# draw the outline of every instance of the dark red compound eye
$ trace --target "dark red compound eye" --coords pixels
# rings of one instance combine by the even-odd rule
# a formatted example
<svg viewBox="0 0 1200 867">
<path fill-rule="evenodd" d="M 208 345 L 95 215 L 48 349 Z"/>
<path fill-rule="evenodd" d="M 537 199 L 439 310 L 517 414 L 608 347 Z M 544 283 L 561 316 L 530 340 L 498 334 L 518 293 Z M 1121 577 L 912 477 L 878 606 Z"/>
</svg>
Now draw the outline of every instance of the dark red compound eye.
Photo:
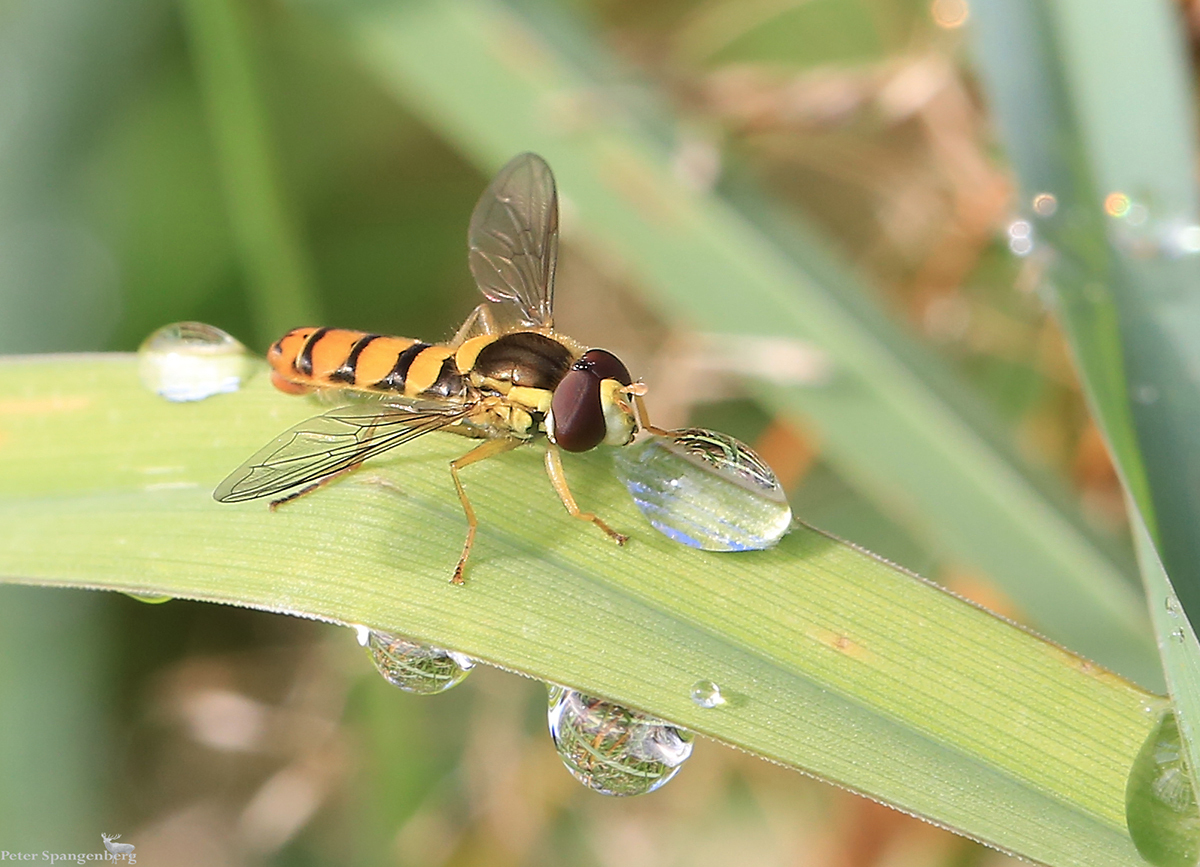
<svg viewBox="0 0 1200 867">
<path fill-rule="evenodd" d="M 594 448 L 604 440 L 607 432 L 600 391 L 601 380 L 614 379 L 625 385 L 631 385 L 631 377 L 626 367 L 613 354 L 601 349 L 593 349 L 586 352 L 572 367 L 562 379 L 554 392 L 551 405 L 555 442 L 566 451 L 581 452 Z"/>
<path fill-rule="evenodd" d="M 606 425 L 600 397 L 600 377 L 590 370 L 576 366 L 565 375 L 553 393 L 551 405 L 554 439 L 561 448 L 573 452 L 582 452 L 592 449 L 604 439 L 606 432 Z"/>
<path fill-rule="evenodd" d="M 607 379 L 613 379 L 628 387 L 633 381 L 625 365 L 614 354 L 602 349 L 590 349 L 573 365 L 573 370 L 591 370 L 600 380 Z"/>
</svg>

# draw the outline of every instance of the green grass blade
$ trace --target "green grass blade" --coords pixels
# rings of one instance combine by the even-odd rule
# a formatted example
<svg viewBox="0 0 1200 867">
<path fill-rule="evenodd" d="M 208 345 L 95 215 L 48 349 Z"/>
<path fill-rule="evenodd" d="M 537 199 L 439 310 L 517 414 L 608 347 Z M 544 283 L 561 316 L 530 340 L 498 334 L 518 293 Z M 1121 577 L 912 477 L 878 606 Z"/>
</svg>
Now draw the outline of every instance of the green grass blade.
<svg viewBox="0 0 1200 867">
<path fill-rule="evenodd" d="M 320 492 L 271 513 L 264 504 L 218 505 L 209 493 L 226 473 L 273 436 L 322 407 L 275 392 L 260 373 L 243 391 L 192 404 L 170 404 L 141 389 L 129 356 L 65 356 L 9 360 L 0 365 L 0 575 L 25 582 L 85 586 L 210 600 L 387 629 L 458 649 L 501 666 L 606 696 L 883 800 L 996 846 L 1051 865 L 1138 865 L 1124 822 L 1124 780 L 1163 703 L 1123 679 L 851 546 L 802 527 L 771 551 L 722 556 L 683 548 L 650 529 L 610 472 L 608 452 L 572 457 L 566 468 L 578 499 L 633 537 L 624 550 L 565 514 L 544 476 L 538 448 L 521 449 L 463 473 L 481 523 L 466 587 L 448 584 L 466 527 L 445 463 L 470 446 L 462 438 L 439 434 L 424 437 Z M 720 709 L 702 710 L 689 697 L 698 679 L 715 680 L 732 701 Z"/>
<path fill-rule="evenodd" d="M 272 340 L 290 328 L 320 321 L 315 279 L 295 218 L 288 207 L 256 73 L 248 9 L 240 0 L 180 0 L 203 93 L 234 235 L 246 270 L 251 308 L 262 341 Z"/>
<path fill-rule="evenodd" d="M 1200 610 L 1200 498 L 1195 483 L 1200 466 L 1195 430 L 1200 429 L 1200 393 L 1195 378 L 1200 327 L 1200 259 L 1186 248 L 1187 232 L 1199 222 L 1194 174 L 1195 137 L 1187 63 L 1176 22 L 1165 5 L 1151 2 L 982 2 L 976 6 L 977 57 L 1027 201 L 1041 191 L 1058 197 L 1058 211 L 1036 227 L 1049 248 L 1054 294 L 1094 411 L 1104 430 L 1132 500 L 1134 534 L 1154 625 L 1192 768 L 1200 768 L 1200 746 L 1194 736 L 1200 726 L 1200 651 L 1189 623 L 1181 623 L 1180 605 L 1194 623 Z M 1120 192 L 1145 211 L 1113 218 L 1105 215 L 1105 197 Z"/>
<path fill-rule="evenodd" d="M 552 44 L 496 3 L 447 1 L 378 6 L 372 4 L 331 7 L 385 85 L 489 170 L 521 150 L 536 150 L 548 158 L 578 219 L 606 250 L 616 251 L 666 310 L 710 332 L 805 339 L 827 351 L 835 371 L 831 383 L 815 388 L 771 388 L 768 398 L 780 409 L 801 414 L 819 430 L 826 454 L 844 475 L 908 521 L 925 541 L 983 568 L 1011 594 L 1040 630 L 1057 640 L 1152 687 L 1162 680 L 1142 601 L 1132 580 L 1059 501 L 1045 493 L 1016 458 L 1001 447 L 942 366 L 898 332 L 865 300 L 862 288 L 805 227 L 778 219 L 762 201 L 738 207 L 720 196 L 695 192 L 676 180 L 669 169 L 671 151 L 605 90 L 613 83 L 571 64 L 554 46 L 572 38 L 572 57 L 592 50 L 572 32 Z"/>
</svg>

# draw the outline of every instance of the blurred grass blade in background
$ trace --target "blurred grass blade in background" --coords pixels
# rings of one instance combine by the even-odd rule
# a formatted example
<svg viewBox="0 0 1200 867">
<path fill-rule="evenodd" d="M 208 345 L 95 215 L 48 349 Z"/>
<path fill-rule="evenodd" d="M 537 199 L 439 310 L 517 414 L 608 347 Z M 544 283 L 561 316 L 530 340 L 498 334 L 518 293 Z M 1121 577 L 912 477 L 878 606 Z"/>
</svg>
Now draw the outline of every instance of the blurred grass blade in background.
<svg viewBox="0 0 1200 867">
<path fill-rule="evenodd" d="M 771 387 L 763 396 L 777 411 L 802 414 L 819 431 L 825 453 L 841 473 L 893 512 L 901 512 L 923 538 L 982 568 L 1011 595 L 1040 630 L 1070 647 L 1152 687 L 1162 680 L 1141 597 L 1125 567 L 1083 527 L 1074 510 L 1044 488 L 1002 442 L 1003 434 L 944 368 L 875 311 L 846 267 L 833 259 L 816 236 L 793 218 L 786 222 L 755 196 L 741 209 L 722 196 L 694 190 L 671 173 L 672 149 L 622 104 L 617 78 L 568 61 L 555 45 L 571 44 L 571 57 L 590 59 L 589 68 L 608 70 L 610 62 L 575 29 L 559 30 L 553 44 L 508 8 L 488 0 L 422 0 L 404 4 L 322 4 L 322 11 L 338 17 L 373 70 L 405 102 L 489 171 L 522 150 L 536 150 L 549 160 L 576 217 L 601 250 L 614 252 L 631 267 L 667 315 L 707 331 L 748 337 L 800 339 L 820 347 L 832 363 L 831 381 L 821 387 Z"/>
<path fill-rule="evenodd" d="M 617 701 L 864 793 L 990 844 L 1046 864 L 1097 867 L 1140 864 L 1125 827 L 1124 796 L 1128 769 L 1157 722 L 1164 701 L 1111 673 L 847 544 L 800 526 L 772 550 L 725 555 L 685 548 L 650 528 L 614 476 L 608 451 L 572 456 L 566 468 L 577 496 L 633 538 L 623 549 L 568 516 L 546 480 L 538 448 L 520 449 L 463 474 L 481 523 L 465 588 L 448 582 L 466 525 L 445 463 L 468 447 L 460 437 L 431 433 L 314 495 L 274 512 L 261 502 L 232 505 L 214 503 L 210 491 L 226 473 L 281 430 L 313 413 L 315 403 L 280 394 L 261 372 L 241 391 L 187 404 L 169 404 L 141 386 L 129 356 L 63 356 L 0 362 L 0 575 L 33 583 L 84 586 L 223 602 L 384 629 Z M 691 698 L 699 680 L 717 683 L 728 703 L 705 709 Z"/>
<path fill-rule="evenodd" d="M 321 321 L 314 277 L 298 224 L 289 207 L 257 75 L 250 12 L 243 0 L 181 0 L 196 68 L 204 97 L 231 223 L 245 269 L 248 293 L 259 340 L 272 341 L 288 329 Z"/>
<path fill-rule="evenodd" d="M 1100 422 L 1131 499 L 1134 536 L 1167 677 L 1194 774 L 1200 767 L 1200 649 L 1188 624 L 1181 624 L 1180 606 L 1192 624 L 1200 614 L 1200 416 L 1200 214 L 1197 207 L 1194 97 L 1176 9 L 1164 2 L 983 1 L 975 5 L 975 41 L 981 74 L 1022 188 L 1022 199 L 1044 249 L 1052 297 L 1069 339 L 1094 414 Z M 1040 217 L 1031 206 L 1034 195 L 1054 195 L 1058 207 Z"/>
<path fill-rule="evenodd" d="M 115 99 L 134 80 L 154 41 L 161 37 L 166 17 L 155 4 L 141 0 L 45 0 L 5 5 L 0 33 L 0 280 L 0 353 L 104 348 L 116 324 L 119 306 L 118 272 L 111 255 L 82 214 L 73 187 Z M 106 801 L 102 787 L 113 757 L 107 737 L 108 690 L 113 682 L 106 653 L 109 643 L 100 598 L 51 598 L 37 592 L 7 586 L 0 595 L 0 847 L 10 851 L 77 850 L 91 840 Z"/>
</svg>

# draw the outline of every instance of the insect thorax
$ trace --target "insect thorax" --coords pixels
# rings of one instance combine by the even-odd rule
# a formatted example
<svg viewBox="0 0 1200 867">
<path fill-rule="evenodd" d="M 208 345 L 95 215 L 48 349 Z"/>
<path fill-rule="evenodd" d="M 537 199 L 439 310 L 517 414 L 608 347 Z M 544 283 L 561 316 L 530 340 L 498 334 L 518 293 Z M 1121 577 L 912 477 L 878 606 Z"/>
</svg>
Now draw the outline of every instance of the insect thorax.
<svg viewBox="0 0 1200 867">
<path fill-rule="evenodd" d="M 576 359 L 576 353 L 562 342 L 541 333 L 532 331 L 521 331 L 502 335 L 479 351 L 471 370 L 475 378 L 529 388 L 553 391 Z"/>
</svg>

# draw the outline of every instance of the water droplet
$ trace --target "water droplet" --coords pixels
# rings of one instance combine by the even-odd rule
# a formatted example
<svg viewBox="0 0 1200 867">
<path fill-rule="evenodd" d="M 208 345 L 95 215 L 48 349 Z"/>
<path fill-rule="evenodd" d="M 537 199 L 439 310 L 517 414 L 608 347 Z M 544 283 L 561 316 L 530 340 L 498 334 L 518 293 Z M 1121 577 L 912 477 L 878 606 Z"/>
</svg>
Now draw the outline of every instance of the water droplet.
<svg viewBox="0 0 1200 867">
<path fill-rule="evenodd" d="M 1104 210 L 1110 217 L 1119 218 L 1126 216 L 1129 210 L 1131 203 L 1130 197 L 1120 192 L 1112 192 L 1104 199 Z"/>
<path fill-rule="evenodd" d="M 933 0 L 930 7 L 931 16 L 937 25 L 946 29 L 956 29 L 965 24 L 969 17 L 969 6 L 966 0 Z"/>
<path fill-rule="evenodd" d="M 160 604 L 172 601 L 174 597 L 167 595 L 148 595 L 129 593 L 123 595 L 125 595 L 140 602 L 148 604 Z"/>
<path fill-rule="evenodd" d="M 1179 614 L 1178 605 L 1174 598 L 1170 596 L 1165 598 L 1165 607 L 1168 614 L 1173 617 L 1178 617 Z"/>
<path fill-rule="evenodd" d="M 1143 384 L 1136 387 L 1134 391 L 1134 397 L 1137 402 L 1148 405 L 1156 402 L 1159 397 L 1159 392 L 1156 386 L 1149 384 Z"/>
<path fill-rule="evenodd" d="M 1032 207 L 1035 213 L 1041 217 L 1048 217 L 1052 216 L 1056 213 L 1058 205 L 1056 197 L 1050 193 L 1043 192 L 1034 196 L 1032 202 Z"/>
<path fill-rule="evenodd" d="M 618 796 L 636 795 L 651 792 L 668 782 L 691 753 L 693 737 L 691 733 L 663 721 L 601 699 L 589 697 L 568 688 L 550 685 L 549 691 L 548 725 L 559 756 L 570 773 L 585 785 L 603 794 Z"/>
<path fill-rule="evenodd" d="M 138 351 L 139 376 L 144 386 L 171 401 L 196 401 L 218 394 L 236 391 L 252 369 L 244 346 L 230 335 L 214 326 L 195 322 L 179 322 L 160 328 L 143 341 Z"/>
<path fill-rule="evenodd" d="M 361 626 L 354 626 L 360 644 L 366 647 L 376 668 L 388 682 L 408 692 L 427 695 L 444 692 L 459 684 L 476 664 L 474 660 L 463 654 Z"/>
<path fill-rule="evenodd" d="M 1009 246 L 1011 251 L 1018 256 L 1025 256 L 1032 252 L 1034 248 L 1033 229 L 1032 225 L 1028 220 L 1019 219 L 1014 221 L 1008 226 Z"/>
<path fill-rule="evenodd" d="M 1145 205 L 1135 202 L 1131 202 L 1126 212 L 1125 217 L 1126 221 L 1130 226 L 1139 227 L 1145 225 L 1149 217 L 1149 210 Z"/>
<path fill-rule="evenodd" d="M 693 702 L 702 708 L 711 709 L 727 704 L 727 700 L 722 694 L 719 686 L 711 680 L 701 680 L 692 685 L 690 696 Z"/>
<path fill-rule="evenodd" d="M 1182 628 L 1178 628 L 1170 632 L 1170 637 L 1175 643 L 1182 644 L 1185 639 L 1185 634 Z"/>
<path fill-rule="evenodd" d="M 1131 838 L 1142 857 L 1158 867 L 1194 867 L 1200 859 L 1200 815 L 1183 754 L 1181 739 L 1173 711 L 1167 710 L 1140 750 L 1128 777 L 1126 792 L 1126 817 Z"/>
<path fill-rule="evenodd" d="M 616 471 L 640 510 L 655 528 L 674 540 L 696 548 L 715 551 L 737 551 L 763 549 L 774 545 L 790 529 L 792 517 L 785 493 L 773 472 L 748 446 L 725 434 L 698 428 L 672 431 L 669 436 L 654 436 L 616 452 Z"/>
</svg>

